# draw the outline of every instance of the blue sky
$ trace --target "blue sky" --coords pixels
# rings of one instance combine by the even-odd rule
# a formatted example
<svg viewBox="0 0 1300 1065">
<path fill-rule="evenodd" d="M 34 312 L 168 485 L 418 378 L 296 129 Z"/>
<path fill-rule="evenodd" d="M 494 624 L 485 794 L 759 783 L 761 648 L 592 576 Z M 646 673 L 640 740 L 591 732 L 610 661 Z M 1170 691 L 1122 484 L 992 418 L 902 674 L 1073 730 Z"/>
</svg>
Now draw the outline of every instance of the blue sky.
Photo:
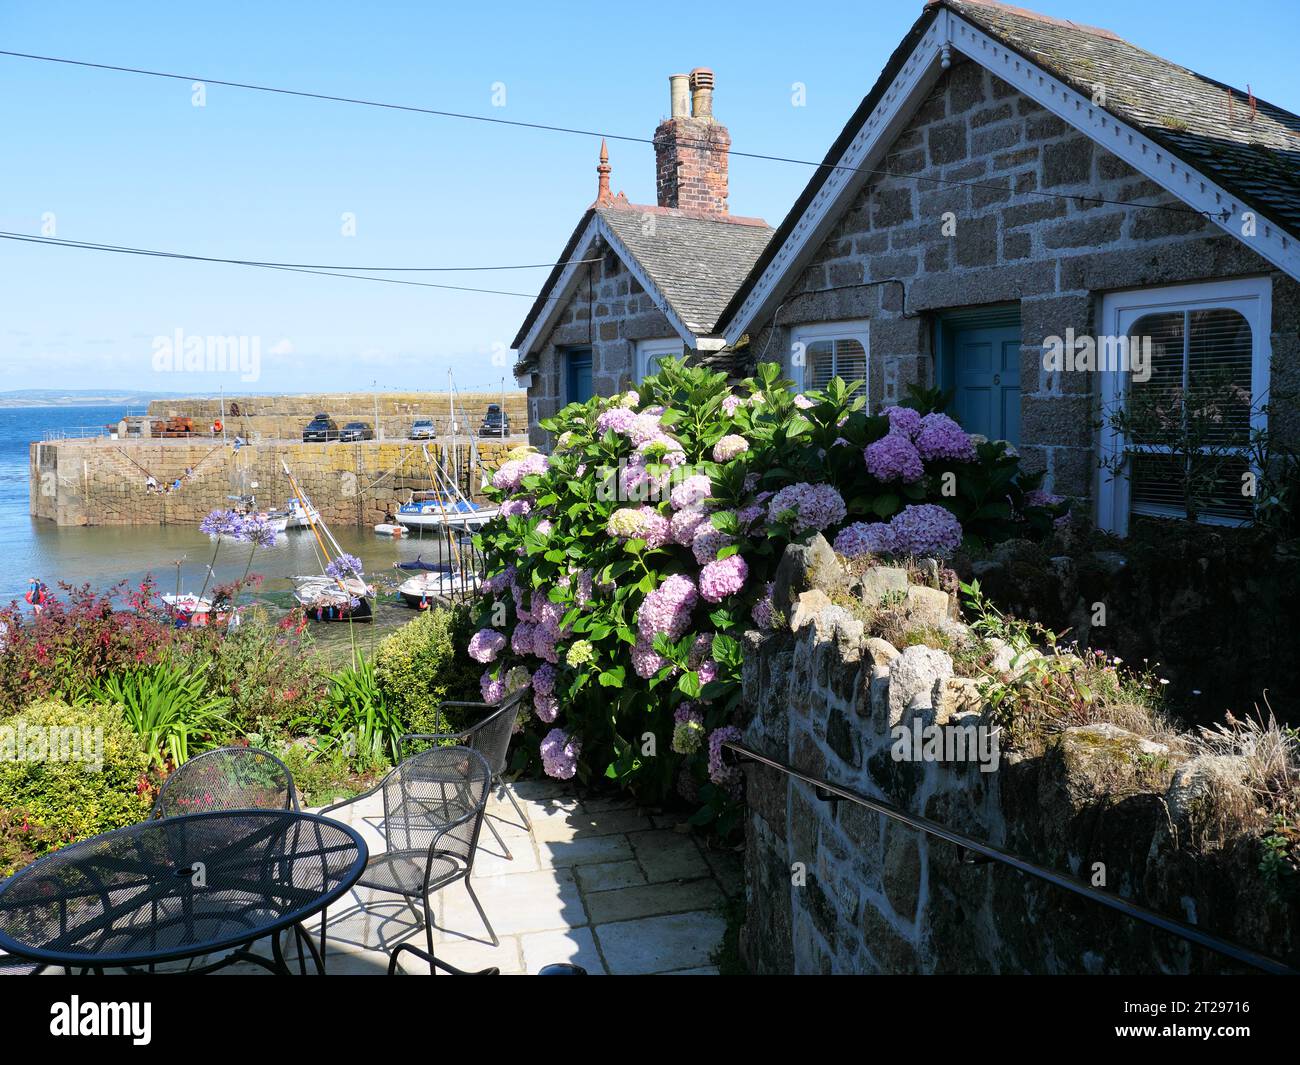
<svg viewBox="0 0 1300 1065">
<path fill-rule="evenodd" d="M 553 262 L 595 190 L 596 140 L 208 86 L 206 107 L 193 107 L 188 84 L 0 57 L 0 124 L 7 148 L 0 170 L 0 229 L 36 234 L 51 214 L 59 237 L 239 258 L 362 265 L 464 265 Z M 920 1 L 642 5 L 599 3 L 275 3 L 76 2 L 0 0 L 2 48 L 648 137 L 668 107 L 667 74 L 703 65 L 716 71 L 715 111 L 739 149 L 819 160 L 921 9 Z M 503 357 L 530 300 L 0 242 L 0 389 L 114 387 L 198 392 L 344 389 L 440 388 L 452 367 L 461 388 L 497 387 L 511 360 Z M 1299 22 L 1293 0 L 1149 2 L 1112 0 L 1028 0 L 1035 10 L 1110 28 L 1135 43 L 1292 110 L 1300 110 L 1300 79 L 1292 51 Z M 184 334 L 258 337 L 263 351 L 260 381 L 154 370 L 154 337 Z M 811 171 L 789 164 L 732 158 L 732 212 L 780 221 Z M 654 202 L 651 146 L 612 143 L 613 184 L 635 202 Z M 534 293 L 546 271 L 421 276 L 430 280 Z M 791 106 L 795 82 L 806 84 L 806 107 Z M 355 216 L 356 236 L 342 235 L 344 213 Z M 497 83 L 505 87 L 505 107 L 492 106 Z"/>
</svg>

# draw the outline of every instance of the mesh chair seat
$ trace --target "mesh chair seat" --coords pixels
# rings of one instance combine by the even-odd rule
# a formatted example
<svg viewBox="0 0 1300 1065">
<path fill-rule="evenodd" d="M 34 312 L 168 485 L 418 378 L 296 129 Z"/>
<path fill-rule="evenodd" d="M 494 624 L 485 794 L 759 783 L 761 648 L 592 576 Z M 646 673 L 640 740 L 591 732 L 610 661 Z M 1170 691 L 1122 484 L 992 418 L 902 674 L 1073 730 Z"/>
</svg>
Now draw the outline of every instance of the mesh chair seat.
<svg viewBox="0 0 1300 1065">
<path fill-rule="evenodd" d="M 357 886 L 413 897 L 421 897 L 427 888 L 434 889 L 446 883 L 462 871 L 463 865 L 451 856 L 435 856 L 431 863 L 426 849 L 388 852 L 372 856 Z M 430 875 L 426 886 L 426 868 Z"/>
</svg>

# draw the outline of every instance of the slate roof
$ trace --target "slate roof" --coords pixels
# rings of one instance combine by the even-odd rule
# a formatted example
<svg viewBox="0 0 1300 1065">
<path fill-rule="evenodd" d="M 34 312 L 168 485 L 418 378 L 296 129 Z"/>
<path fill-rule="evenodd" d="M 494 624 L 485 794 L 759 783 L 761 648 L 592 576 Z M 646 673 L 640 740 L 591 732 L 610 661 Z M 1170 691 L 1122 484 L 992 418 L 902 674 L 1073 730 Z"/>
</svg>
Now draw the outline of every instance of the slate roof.
<svg viewBox="0 0 1300 1065">
<path fill-rule="evenodd" d="M 571 259 L 593 213 L 597 214 L 674 312 L 696 336 L 711 336 L 724 308 L 771 238 L 774 229 L 757 219 L 717 218 L 674 209 L 629 205 L 595 207 L 584 214 L 559 261 Z M 543 310 L 564 268 L 554 268 L 514 340 L 517 349 Z M 521 360 L 526 361 L 531 353 L 520 351 Z"/>
<path fill-rule="evenodd" d="M 871 114 L 940 9 L 945 7 L 1001 41 L 1004 45 L 1088 97 L 1098 82 L 1106 87 L 1105 109 L 1159 143 L 1300 240 L 1300 117 L 1257 98 L 1253 118 L 1246 90 L 1234 87 L 1229 108 L 1229 87 L 1131 44 L 1111 32 L 988 0 L 932 0 L 891 56 L 884 69 L 777 230 L 763 254 L 722 313 L 719 328 L 735 314 L 796 225 L 867 117 Z"/>
</svg>

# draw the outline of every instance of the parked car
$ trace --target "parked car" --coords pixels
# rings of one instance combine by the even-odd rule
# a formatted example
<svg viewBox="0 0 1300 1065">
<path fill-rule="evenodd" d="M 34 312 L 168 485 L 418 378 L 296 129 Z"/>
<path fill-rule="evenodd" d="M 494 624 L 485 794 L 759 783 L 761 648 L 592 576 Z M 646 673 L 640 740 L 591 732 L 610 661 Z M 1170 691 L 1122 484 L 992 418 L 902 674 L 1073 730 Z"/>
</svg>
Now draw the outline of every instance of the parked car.
<svg viewBox="0 0 1300 1065">
<path fill-rule="evenodd" d="M 436 433 L 434 423 L 431 419 L 415 419 L 410 429 L 409 438 L 413 440 L 420 440 L 435 439 Z"/>
<path fill-rule="evenodd" d="M 489 404 L 479 430 L 480 436 L 504 437 L 509 435 L 509 427 L 508 418 L 501 406 L 497 404 Z"/>
<path fill-rule="evenodd" d="M 337 424 L 325 413 L 318 413 L 303 431 L 302 438 L 304 442 L 322 442 L 339 439 L 339 430 Z"/>
<path fill-rule="evenodd" d="M 375 439 L 375 433 L 369 422 L 354 421 L 346 424 L 338 435 L 338 440 L 351 442 Z"/>
</svg>

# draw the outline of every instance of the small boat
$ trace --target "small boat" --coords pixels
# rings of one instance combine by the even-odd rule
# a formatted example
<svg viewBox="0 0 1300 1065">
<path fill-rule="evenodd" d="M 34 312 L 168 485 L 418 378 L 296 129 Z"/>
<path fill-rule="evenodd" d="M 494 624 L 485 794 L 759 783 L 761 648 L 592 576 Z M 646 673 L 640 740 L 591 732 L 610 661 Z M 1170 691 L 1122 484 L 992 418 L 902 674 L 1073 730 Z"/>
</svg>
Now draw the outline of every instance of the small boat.
<svg viewBox="0 0 1300 1065">
<path fill-rule="evenodd" d="M 288 529 L 310 528 L 313 522 L 319 522 L 320 518 L 319 511 L 306 499 L 296 496 L 289 499 L 282 510 L 275 512 L 286 514 Z"/>
<path fill-rule="evenodd" d="M 458 573 L 450 568 L 423 572 L 404 581 L 397 590 L 407 604 L 417 609 L 427 609 L 434 600 L 459 598 L 477 589 L 481 582 L 478 575 Z"/>
<path fill-rule="evenodd" d="M 338 579 L 325 575 L 295 577 L 294 599 L 303 607 L 307 619 L 324 622 L 347 621 L 365 622 L 373 619 L 371 600 L 375 590 L 357 577 Z"/>
<path fill-rule="evenodd" d="M 374 526 L 374 532 L 379 535 L 390 536 L 394 538 L 400 538 L 405 534 L 406 530 L 401 524 L 393 523 L 379 523 Z"/>
<path fill-rule="evenodd" d="M 430 572 L 443 571 L 448 571 L 452 568 L 450 562 L 431 562 L 423 560 L 423 555 L 417 555 L 416 559 L 394 563 L 395 568 L 402 570 L 415 572 L 422 571 Z"/>
<path fill-rule="evenodd" d="M 399 507 L 397 522 L 408 527 L 445 527 L 465 530 L 479 528 L 498 515 L 500 509 L 495 506 L 481 506 L 463 498 L 458 498 L 431 493 L 417 493 L 412 501 Z"/>
<path fill-rule="evenodd" d="M 160 598 L 177 628 L 204 627 L 211 625 L 224 625 L 232 628 L 238 625 L 240 618 L 237 610 L 232 612 L 228 604 L 223 602 L 224 608 L 213 609 L 213 601 L 206 597 L 200 597 L 191 593 L 182 594 L 162 594 Z"/>
</svg>

